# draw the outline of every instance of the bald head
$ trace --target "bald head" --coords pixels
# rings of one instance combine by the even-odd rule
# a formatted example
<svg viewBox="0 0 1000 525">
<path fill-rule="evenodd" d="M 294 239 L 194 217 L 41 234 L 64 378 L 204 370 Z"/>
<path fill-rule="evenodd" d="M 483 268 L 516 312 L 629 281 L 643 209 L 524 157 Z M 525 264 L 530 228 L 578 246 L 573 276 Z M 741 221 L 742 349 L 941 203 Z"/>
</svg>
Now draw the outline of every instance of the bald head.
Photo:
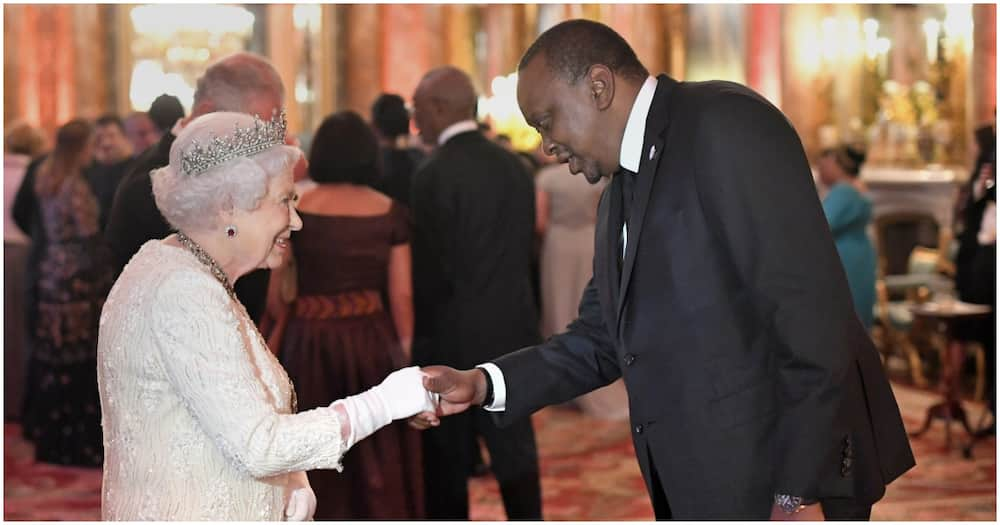
<svg viewBox="0 0 1000 525">
<path fill-rule="evenodd" d="M 444 66 L 430 71 L 422 78 L 413 96 L 414 112 L 413 118 L 421 133 L 421 136 L 426 143 L 434 144 L 442 131 L 454 123 L 475 118 L 477 99 L 475 89 L 468 75 L 461 70 L 451 66 Z"/>
<path fill-rule="evenodd" d="M 273 110 L 280 110 L 283 103 L 284 90 L 281 78 L 271 63 L 261 56 L 247 52 L 239 52 L 220 59 L 208 67 L 202 77 L 198 78 L 191 118 L 216 111 L 231 111 L 258 115 L 269 119 Z"/>
</svg>

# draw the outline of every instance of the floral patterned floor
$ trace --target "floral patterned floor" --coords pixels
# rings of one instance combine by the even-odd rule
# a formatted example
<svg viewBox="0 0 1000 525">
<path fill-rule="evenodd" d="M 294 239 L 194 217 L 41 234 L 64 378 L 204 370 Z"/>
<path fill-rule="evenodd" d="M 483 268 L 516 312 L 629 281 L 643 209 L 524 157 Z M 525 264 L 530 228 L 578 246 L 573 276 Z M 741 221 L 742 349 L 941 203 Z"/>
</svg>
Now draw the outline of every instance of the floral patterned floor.
<svg viewBox="0 0 1000 525">
<path fill-rule="evenodd" d="M 651 520 L 652 513 L 632 450 L 628 427 L 625 423 L 596 420 L 564 407 L 551 407 L 535 415 L 536 431 L 541 458 L 544 514 L 547 520 Z M 950 451 L 943 450 L 944 439 L 943 422 L 937 422 L 927 434 L 911 440 L 919 465 L 889 487 L 886 497 L 873 510 L 873 519 L 897 521 L 996 521 L 996 450 L 994 437 L 978 444 L 972 460 L 963 459 L 957 445 Z M 61 467 L 35 463 L 32 457 L 32 445 L 22 440 L 18 425 L 6 424 L 4 430 L 4 520 L 98 520 L 99 516 L 101 474 L 99 470 Z M 488 476 L 470 481 L 471 514 L 473 520 L 504 520 L 504 515 L 496 483 Z M 922 424 L 924 410 L 938 399 L 934 394 L 897 385 L 895 389 L 907 429 L 914 430 Z M 975 421 L 979 417 L 981 406 L 968 403 L 967 408 Z M 960 435 L 956 424 L 954 435 Z"/>
</svg>

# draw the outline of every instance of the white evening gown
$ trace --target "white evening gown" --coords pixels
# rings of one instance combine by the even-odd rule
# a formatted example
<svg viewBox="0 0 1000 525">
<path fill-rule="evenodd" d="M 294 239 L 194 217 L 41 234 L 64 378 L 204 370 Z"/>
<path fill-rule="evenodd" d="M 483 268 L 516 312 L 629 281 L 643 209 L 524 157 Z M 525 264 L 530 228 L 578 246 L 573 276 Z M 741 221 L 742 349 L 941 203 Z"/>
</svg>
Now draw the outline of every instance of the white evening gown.
<svg viewBox="0 0 1000 525">
<path fill-rule="evenodd" d="M 292 386 L 283 368 L 262 342 L 252 321 L 204 266 L 189 251 L 155 240 L 147 242 L 126 266 L 107 299 L 100 322 L 98 368 L 105 453 L 102 496 L 102 518 L 108 520 L 283 520 L 287 486 L 305 482 L 304 470 L 339 468 L 345 444 L 341 440 L 341 423 L 333 409 L 323 407 L 293 415 L 291 411 Z"/>
</svg>

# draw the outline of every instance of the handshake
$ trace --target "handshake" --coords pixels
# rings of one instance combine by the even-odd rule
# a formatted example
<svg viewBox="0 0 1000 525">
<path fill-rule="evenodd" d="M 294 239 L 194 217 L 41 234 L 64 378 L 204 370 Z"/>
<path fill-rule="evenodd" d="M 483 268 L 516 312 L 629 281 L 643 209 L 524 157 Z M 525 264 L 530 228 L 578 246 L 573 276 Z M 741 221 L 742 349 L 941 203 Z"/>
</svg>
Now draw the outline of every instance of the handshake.
<svg viewBox="0 0 1000 525">
<path fill-rule="evenodd" d="M 411 426 L 420 430 L 440 425 L 439 417 L 460 413 L 474 404 L 482 404 L 486 394 L 486 380 L 482 372 L 476 369 L 461 371 L 442 366 L 432 366 L 421 368 L 413 366 L 392 372 L 382 383 L 362 395 L 372 394 L 392 420 L 408 418 Z"/>
</svg>

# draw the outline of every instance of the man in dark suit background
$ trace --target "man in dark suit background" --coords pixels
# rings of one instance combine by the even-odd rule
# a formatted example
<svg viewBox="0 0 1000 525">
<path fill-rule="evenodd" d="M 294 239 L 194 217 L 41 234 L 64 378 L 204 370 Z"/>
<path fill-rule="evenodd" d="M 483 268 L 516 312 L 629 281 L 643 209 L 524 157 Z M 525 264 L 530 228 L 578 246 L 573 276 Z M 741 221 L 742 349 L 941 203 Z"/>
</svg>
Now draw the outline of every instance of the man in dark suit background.
<svg viewBox="0 0 1000 525">
<path fill-rule="evenodd" d="M 497 419 L 522 418 L 546 405 L 563 402 L 623 377 L 628 389 L 635 450 L 658 519 L 869 519 L 872 504 L 883 496 L 885 485 L 913 466 L 914 461 L 895 400 L 871 340 L 854 313 L 847 283 L 818 200 L 801 142 L 782 113 L 753 91 L 731 82 L 688 83 L 649 75 L 625 40 L 605 25 L 579 19 L 554 26 L 535 41 L 519 63 L 518 101 L 527 121 L 542 134 L 544 150 L 593 183 L 605 176 L 613 178 L 600 203 L 595 240 L 594 275 L 581 300 L 578 320 L 543 345 L 525 348 L 470 371 L 428 366 L 427 387 L 442 394 L 441 415 L 452 414 L 476 403 L 496 412 Z M 447 423 L 427 414 L 412 422 L 417 426 Z"/>
<path fill-rule="evenodd" d="M 374 186 L 377 190 L 408 206 L 410 202 L 413 175 L 425 156 L 422 150 L 410 147 L 407 142 L 410 135 L 410 115 L 402 96 L 390 93 L 383 93 L 374 102 L 371 109 L 372 124 L 379 143 L 381 162 L 381 176 Z"/>
<path fill-rule="evenodd" d="M 270 118 L 274 111 L 280 111 L 283 103 L 284 89 L 278 73 L 268 61 L 256 54 L 241 52 L 223 58 L 209 66 L 198 81 L 191 115 L 178 123 L 174 129 L 163 134 L 159 142 L 138 156 L 121 182 L 115 194 L 105 234 L 113 255 L 116 276 L 145 242 L 165 237 L 173 232 L 156 207 L 152 192 L 150 172 L 169 163 L 169 153 L 176 134 L 187 122 L 204 114 L 219 111 L 232 111 L 258 115 L 265 120 Z M 257 270 L 241 278 L 235 285 L 237 295 L 254 321 L 258 323 L 265 306 L 269 270 Z"/>
<path fill-rule="evenodd" d="M 130 167 L 135 153 L 127 136 L 123 120 L 115 114 L 107 114 L 98 118 L 95 123 L 94 162 L 83 172 L 98 202 L 100 212 L 99 225 L 102 231 L 106 228 L 110 210 L 118 186 Z"/>
<path fill-rule="evenodd" d="M 417 364 L 443 363 L 468 368 L 514 348 L 539 343 L 538 313 L 533 301 L 530 277 L 531 254 L 535 212 L 533 181 L 517 157 L 481 135 L 475 121 L 476 93 L 467 74 L 449 66 L 426 73 L 413 96 L 415 122 L 425 143 L 438 147 L 414 176 L 411 201 L 414 223 L 413 252 L 416 325 L 413 356 Z M 528 413 L 513 419 L 501 430 L 485 413 L 469 412 L 450 419 L 424 434 L 425 489 L 427 518 L 468 520 L 468 481 L 477 453 L 477 435 L 484 438 L 509 519 L 542 519 L 536 443 Z"/>
</svg>

